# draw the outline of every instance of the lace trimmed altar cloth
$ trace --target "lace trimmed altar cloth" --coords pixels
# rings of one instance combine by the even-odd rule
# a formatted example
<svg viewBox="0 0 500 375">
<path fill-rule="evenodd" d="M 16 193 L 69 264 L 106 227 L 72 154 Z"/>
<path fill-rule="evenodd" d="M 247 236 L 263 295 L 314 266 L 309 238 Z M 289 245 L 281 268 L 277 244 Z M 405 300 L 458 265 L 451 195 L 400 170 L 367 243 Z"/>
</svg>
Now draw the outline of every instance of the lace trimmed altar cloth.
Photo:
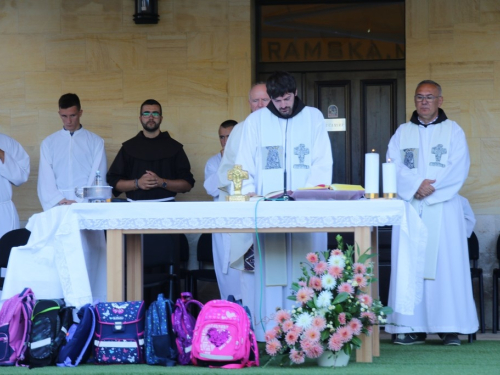
<svg viewBox="0 0 500 375">
<path fill-rule="evenodd" d="M 79 306 L 93 301 L 93 293 L 86 268 L 84 254 L 90 250 L 82 234 L 87 230 L 124 229 L 173 229 L 205 232 L 218 229 L 225 229 L 234 232 L 256 228 L 271 228 L 275 229 L 288 228 L 292 231 L 306 228 L 317 229 L 326 228 L 401 225 L 398 265 L 393 265 L 393 272 L 397 272 L 398 288 L 401 292 L 394 310 L 406 314 L 412 314 L 414 306 L 421 296 L 423 263 L 419 261 L 420 249 L 424 248 L 427 232 L 416 212 L 408 203 L 398 200 L 372 200 L 343 201 L 233 202 L 178 202 L 167 205 L 155 202 L 113 203 L 79 203 L 68 206 L 60 206 L 32 216 L 26 227 L 33 232 L 27 245 L 12 249 L 4 285 L 2 300 L 20 292 L 25 287 L 31 287 L 38 298 L 57 298 L 64 297 L 69 305 Z"/>
</svg>

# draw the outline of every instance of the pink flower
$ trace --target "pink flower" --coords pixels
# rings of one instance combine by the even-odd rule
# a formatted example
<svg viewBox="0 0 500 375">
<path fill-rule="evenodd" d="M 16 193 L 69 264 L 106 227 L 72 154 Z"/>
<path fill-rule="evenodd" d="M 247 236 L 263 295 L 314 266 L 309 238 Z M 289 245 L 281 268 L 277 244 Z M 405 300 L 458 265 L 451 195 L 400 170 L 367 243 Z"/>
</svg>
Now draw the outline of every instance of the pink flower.
<svg viewBox="0 0 500 375">
<path fill-rule="evenodd" d="M 361 333 L 362 325 L 361 321 L 359 319 L 355 318 L 352 318 L 348 325 L 352 330 L 353 331 L 353 335 L 358 335 Z"/>
<path fill-rule="evenodd" d="M 368 326 L 367 328 L 366 326 L 367 331 L 367 335 L 371 335 L 372 334 L 373 328 L 372 326 Z"/>
<path fill-rule="evenodd" d="M 291 317 L 289 312 L 285 310 L 278 310 L 276 313 L 274 320 L 278 323 L 282 323 L 285 321 L 290 319 Z"/>
<path fill-rule="evenodd" d="M 266 351 L 269 355 L 274 356 L 276 355 L 281 348 L 282 347 L 280 343 L 277 339 L 273 339 L 266 343 Z"/>
<path fill-rule="evenodd" d="M 294 324 L 292 320 L 285 320 L 287 321 L 283 322 L 282 327 L 283 331 L 286 332 L 290 331 L 293 328 Z"/>
<path fill-rule="evenodd" d="M 316 343 L 311 344 L 311 346 L 305 352 L 306 356 L 310 358 L 317 358 L 322 355 L 324 350 L 322 346 L 322 345 L 316 342 Z"/>
<path fill-rule="evenodd" d="M 286 333 L 285 339 L 286 343 L 291 346 L 295 344 L 299 336 L 297 333 L 292 330 Z"/>
<path fill-rule="evenodd" d="M 302 287 L 306 287 L 307 285 L 305 281 L 300 281 L 299 280 L 298 285 Z"/>
<path fill-rule="evenodd" d="M 361 314 L 361 318 L 367 318 L 371 324 L 375 324 L 376 320 L 376 317 L 374 313 L 372 312 L 368 312 L 362 312 Z"/>
<path fill-rule="evenodd" d="M 265 336 L 265 341 L 267 342 L 272 340 L 276 338 L 276 331 L 273 329 L 266 331 Z"/>
<path fill-rule="evenodd" d="M 305 351 L 306 351 L 311 347 L 312 343 L 312 342 L 306 339 L 302 339 L 300 342 L 301 349 Z"/>
<path fill-rule="evenodd" d="M 314 290 L 319 291 L 322 289 L 322 285 L 321 280 L 320 278 L 316 276 L 312 276 L 309 280 L 309 287 L 313 288 Z"/>
<path fill-rule="evenodd" d="M 339 249 L 334 249 L 336 250 L 332 250 L 330 255 L 333 256 L 343 255 L 343 252 Z"/>
<path fill-rule="evenodd" d="M 307 287 L 303 287 L 297 292 L 296 297 L 297 302 L 299 302 L 303 304 L 305 304 L 313 298 L 314 293 L 313 289 Z"/>
<path fill-rule="evenodd" d="M 315 253 L 311 253 L 313 252 L 309 253 L 306 256 L 307 261 L 314 264 L 318 263 L 319 259 L 318 255 Z"/>
<path fill-rule="evenodd" d="M 345 292 L 351 295 L 354 293 L 354 289 L 351 284 L 347 283 L 348 282 L 344 282 L 340 284 L 337 289 L 339 293 Z"/>
<path fill-rule="evenodd" d="M 300 364 L 304 363 L 305 359 L 305 357 L 303 353 L 294 349 L 292 349 L 289 357 L 292 362 L 296 364 Z"/>
<path fill-rule="evenodd" d="M 326 321 L 323 317 L 319 316 L 317 316 L 313 318 L 312 322 L 312 326 L 316 328 L 317 330 L 322 331 L 326 326 Z"/>
<path fill-rule="evenodd" d="M 321 334 L 320 333 L 316 328 L 312 327 L 305 330 L 302 337 L 312 342 L 317 342 L 321 338 Z"/>
<path fill-rule="evenodd" d="M 343 269 L 340 267 L 335 265 L 328 268 L 328 273 L 333 277 L 336 279 L 338 279 L 342 278 L 343 274 Z"/>
<path fill-rule="evenodd" d="M 291 331 L 293 331 L 297 336 L 301 334 L 302 332 L 302 327 L 295 325 L 294 326 Z"/>
<path fill-rule="evenodd" d="M 346 324 L 346 314 L 344 313 L 340 313 L 338 317 L 339 323 L 342 325 Z"/>
<path fill-rule="evenodd" d="M 371 296 L 370 296 L 367 294 L 362 294 L 358 296 L 358 298 L 360 301 L 362 303 L 368 306 L 371 306 L 373 301 Z"/>
<path fill-rule="evenodd" d="M 328 265 L 326 262 L 322 261 L 321 261 L 317 263 L 314 268 L 314 272 L 318 275 L 324 274 L 327 271 Z"/>
<path fill-rule="evenodd" d="M 340 336 L 343 342 L 348 342 L 352 339 L 353 335 L 353 330 L 348 326 L 344 326 L 339 328 L 338 328 L 336 334 L 337 332 Z"/>
<path fill-rule="evenodd" d="M 354 275 L 353 278 L 356 282 L 360 288 L 363 288 L 367 286 L 367 281 L 363 275 L 364 274 L 358 273 Z"/>
<path fill-rule="evenodd" d="M 343 344 L 342 338 L 341 337 L 338 333 L 334 333 L 334 334 L 330 336 L 328 343 L 328 348 L 333 351 L 338 351 L 342 348 Z"/>
<path fill-rule="evenodd" d="M 366 273 L 366 266 L 364 264 L 360 263 L 354 263 L 353 265 L 353 269 L 355 273 L 359 273 L 364 274 Z"/>
</svg>

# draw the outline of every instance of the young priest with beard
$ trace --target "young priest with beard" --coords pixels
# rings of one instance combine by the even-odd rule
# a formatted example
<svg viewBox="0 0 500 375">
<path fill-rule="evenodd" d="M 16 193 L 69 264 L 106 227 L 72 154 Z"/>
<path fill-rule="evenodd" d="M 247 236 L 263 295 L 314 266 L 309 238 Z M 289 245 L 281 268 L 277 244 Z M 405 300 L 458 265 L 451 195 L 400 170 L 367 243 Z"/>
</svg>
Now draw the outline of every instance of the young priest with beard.
<svg viewBox="0 0 500 375">
<path fill-rule="evenodd" d="M 161 132 L 160 127 L 162 120 L 162 109 L 160 103 L 152 99 L 148 99 L 141 106 L 139 119 L 144 129 L 134 137 L 123 143 L 107 174 L 107 181 L 113 188 L 113 194 L 117 196 L 124 191 L 129 201 L 173 201 L 177 193 L 189 192 L 194 185 L 195 181 L 190 170 L 190 164 L 181 144 L 170 137 L 169 132 Z"/>
<path fill-rule="evenodd" d="M 249 179 L 243 181 L 242 193 L 264 195 L 271 192 L 289 190 L 331 183 L 333 161 L 330 142 L 323 115 L 318 109 L 307 106 L 297 97 L 296 83 L 292 75 L 286 72 L 275 72 L 266 80 L 266 88 L 271 100 L 267 107 L 251 113 L 244 122 L 242 140 L 235 164 L 240 164 L 244 170 L 248 171 Z M 290 294 L 291 284 L 301 275 L 300 264 L 310 250 L 327 249 L 325 234 L 296 233 L 292 235 L 273 234 L 265 235 L 261 243 L 263 268 L 259 268 L 258 252 L 255 242 L 255 286 L 254 290 L 255 322 L 263 321 L 266 325 L 265 330 L 272 329 L 272 318 L 277 306 L 290 310 L 292 302 L 286 298 Z M 263 341 L 264 333 L 259 323 L 255 327 L 258 340 Z M 264 285 L 260 285 L 260 273 L 263 274 Z M 264 295 L 261 303 L 261 289 Z"/>
</svg>

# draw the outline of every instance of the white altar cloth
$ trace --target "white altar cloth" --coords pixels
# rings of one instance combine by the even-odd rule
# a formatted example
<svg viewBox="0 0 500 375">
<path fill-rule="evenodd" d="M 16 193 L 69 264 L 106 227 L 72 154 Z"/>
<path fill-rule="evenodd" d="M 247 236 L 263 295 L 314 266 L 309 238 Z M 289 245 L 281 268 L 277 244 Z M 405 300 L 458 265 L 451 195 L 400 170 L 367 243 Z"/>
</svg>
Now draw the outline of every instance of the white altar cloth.
<svg viewBox="0 0 500 375">
<path fill-rule="evenodd" d="M 342 201 L 234 202 L 178 202 L 167 205 L 155 202 L 113 203 L 109 204 L 79 203 L 68 206 L 62 206 L 31 216 L 27 226 L 33 233 L 27 246 L 13 248 L 9 262 L 2 298 L 7 299 L 27 286 L 33 288 L 36 296 L 37 289 L 63 293 L 52 297 L 64 297 L 69 304 L 79 306 L 92 301 L 93 297 L 85 264 L 84 254 L 86 245 L 82 238 L 83 230 L 128 229 L 173 229 L 179 232 L 228 231 L 252 231 L 256 226 L 260 229 L 273 228 L 276 232 L 299 231 L 327 231 L 331 228 L 401 225 L 399 264 L 392 271 L 398 273 L 398 288 L 401 292 L 394 310 L 406 314 L 411 314 L 421 292 L 422 283 L 418 283 L 424 268 L 415 261 L 426 240 L 426 229 L 414 209 L 404 201 L 379 199 L 375 200 Z M 42 266 L 43 274 L 33 273 Z M 30 277 L 34 282 L 29 286 Z M 58 263 L 53 260 L 57 255 Z"/>
</svg>

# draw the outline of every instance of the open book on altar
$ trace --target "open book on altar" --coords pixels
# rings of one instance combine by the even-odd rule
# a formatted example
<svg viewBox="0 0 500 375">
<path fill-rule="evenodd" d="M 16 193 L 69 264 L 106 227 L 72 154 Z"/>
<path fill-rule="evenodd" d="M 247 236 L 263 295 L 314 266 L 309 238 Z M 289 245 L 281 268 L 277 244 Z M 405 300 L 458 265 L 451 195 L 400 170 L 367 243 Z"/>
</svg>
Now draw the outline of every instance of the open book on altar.
<svg viewBox="0 0 500 375">
<path fill-rule="evenodd" d="M 312 187 L 300 188 L 294 191 L 288 191 L 286 195 L 290 196 L 293 200 L 355 200 L 362 198 L 364 195 L 364 188 L 359 185 L 337 184 L 323 184 Z M 264 195 L 264 198 L 271 200 L 280 200 L 285 195 L 283 191 L 274 191 Z M 251 200 L 255 200 L 263 197 L 259 196 L 257 197 L 252 197 Z"/>
</svg>

